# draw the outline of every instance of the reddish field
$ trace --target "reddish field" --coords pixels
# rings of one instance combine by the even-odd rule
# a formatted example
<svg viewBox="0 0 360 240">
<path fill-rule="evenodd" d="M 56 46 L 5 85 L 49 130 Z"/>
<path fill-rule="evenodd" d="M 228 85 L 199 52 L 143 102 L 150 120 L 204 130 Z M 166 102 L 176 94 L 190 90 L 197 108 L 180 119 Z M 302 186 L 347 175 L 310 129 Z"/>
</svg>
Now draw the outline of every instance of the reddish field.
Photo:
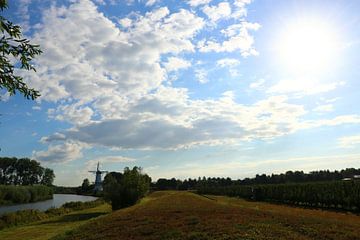
<svg viewBox="0 0 360 240">
<path fill-rule="evenodd" d="M 161 240 L 180 239 L 196 240 L 211 239 L 257 240 L 264 239 L 292 239 L 341 240 L 345 239 L 350 240 L 360 239 L 360 216 L 351 214 L 298 208 L 257 202 L 250 202 L 234 198 L 209 196 L 209 198 L 186 192 L 166 191 L 168 192 L 156 192 L 144 199 L 141 203 L 130 208 L 120 210 L 83 226 L 56 239 L 119 239 L 124 240 L 129 239 L 144 240 L 157 239 Z"/>
</svg>

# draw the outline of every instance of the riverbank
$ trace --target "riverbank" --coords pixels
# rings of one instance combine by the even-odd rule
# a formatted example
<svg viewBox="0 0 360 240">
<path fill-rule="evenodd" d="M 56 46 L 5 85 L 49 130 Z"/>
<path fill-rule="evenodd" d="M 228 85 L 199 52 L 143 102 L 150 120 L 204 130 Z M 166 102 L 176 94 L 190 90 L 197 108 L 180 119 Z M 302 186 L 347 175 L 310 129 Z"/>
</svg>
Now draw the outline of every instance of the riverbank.
<svg viewBox="0 0 360 240">
<path fill-rule="evenodd" d="M 99 199 L 95 201 L 85 202 L 69 202 L 64 204 L 58 208 L 51 208 L 45 211 L 45 212 L 38 210 L 31 209 L 27 210 L 19 211 L 2 215 L 0 218 L 0 230 L 6 228 L 20 225 L 50 218 L 55 216 L 59 216 L 67 214 L 71 212 L 76 211 L 97 207 L 98 206 L 104 204 L 104 200 Z"/>
<path fill-rule="evenodd" d="M 62 206 L 64 204 L 68 202 L 85 202 L 94 201 L 98 198 L 97 197 L 87 196 L 68 194 L 53 194 L 53 198 L 49 200 L 41 201 L 32 203 L 20 204 L 5 206 L 0 206 L 0 216 L 5 214 L 19 211 L 24 210 L 36 210 L 43 211 L 43 212 L 51 208 L 58 208 Z"/>
<path fill-rule="evenodd" d="M 0 206 L 4 206 L 16 204 L 28 203 L 42 201 L 50 199 L 54 198 L 53 197 L 53 189 L 50 187 L 42 185 L 23 186 L 7 185 L 0 185 Z"/>
<path fill-rule="evenodd" d="M 105 203 L 98 206 L 91 208 L 82 210 L 74 211 L 70 213 L 65 214 L 61 216 L 56 216 L 42 220 L 31 223 L 26 225 L 13 227 L 1 230 L 0 231 L 0 239 L 13 240 L 41 240 L 52 239 L 58 235 L 62 235 L 68 233 L 77 228 L 87 223 L 93 219 L 101 216 L 111 212 L 111 206 Z"/>
</svg>

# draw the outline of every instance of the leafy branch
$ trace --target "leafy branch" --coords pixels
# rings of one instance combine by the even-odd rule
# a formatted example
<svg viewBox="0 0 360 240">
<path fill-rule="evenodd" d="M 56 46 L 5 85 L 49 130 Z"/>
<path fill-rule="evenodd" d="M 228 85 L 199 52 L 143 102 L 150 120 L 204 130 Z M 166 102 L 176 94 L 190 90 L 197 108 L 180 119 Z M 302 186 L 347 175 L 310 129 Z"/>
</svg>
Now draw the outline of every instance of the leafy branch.
<svg viewBox="0 0 360 240">
<path fill-rule="evenodd" d="M 24 81 L 22 77 L 14 73 L 15 68 L 36 71 L 35 67 L 30 63 L 34 58 L 42 53 L 39 45 L 30 44 L 30 40 L 23 38 L 21 31 L 21 27 L 19 25 L 15 25 L 11 22 L 0 15 L 0 31 L 2 35 L 0 38 L 0 89 L 6 89 L 13 96 L 18 90 L 25 98 L 33 100 L 40 96 L 39 91 L 29 87 Z M 0 10 L 2 11 L 8 7 L 6 0 L 0 0 Z M 14 58 L 16 60 L 16 64 L 12 63 L 10 58 Z M 14 65 L 19 65 L 18 67 Z"/>
</svg>

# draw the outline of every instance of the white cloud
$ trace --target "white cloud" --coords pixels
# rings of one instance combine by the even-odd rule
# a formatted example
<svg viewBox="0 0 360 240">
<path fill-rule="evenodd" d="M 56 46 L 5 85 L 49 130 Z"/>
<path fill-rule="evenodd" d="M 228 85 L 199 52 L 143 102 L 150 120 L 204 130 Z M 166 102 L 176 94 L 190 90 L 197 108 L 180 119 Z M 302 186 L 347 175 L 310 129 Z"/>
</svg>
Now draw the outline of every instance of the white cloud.
<svg viewBox="0 0 360 240">
<path fill-rule="evenodd" d="M 165 63 L 164 64 L 165 67 L 168 72 L 176 71 L 180 69 L 185 69 L 190 67 L 191 65 L 192 64 L 188 61 L 181 58 L 173 57 L 169 57 Z"/>
<path fill-rule="evenodd" d="M 216 62 L 217 66 L 224 67 L 232 67 L 236 66 L 240 64 L 240 61 L 238 59 L 230 58 L 224 58 L 222 59 L 221 59 Z"/>
<path fill-rule="evenodd" d="M 160 8 L 133 19 L 122 22 L 124 27 L 130 27 L 126 31 L 122 31 L 111 21 L 98 11 L 95 5 L 89 1 L 80 1 L 72 4 L 68 7 L 52 8 L 44 12 L 43 21 L 38 27 L 33 37 L 35 42 L 41 45 L 44 53 L 35 61 L 37 72 L 23 72 L 27 80 L 32 87 L 40 90 L 42 100 L 53 101 L 57 102 L 63 99 L 72 99 L 75 104 L 69 107 L 66 103 L 56 108 L 52 116 L 56 119 L 70 121 L 76 124 L 86 122 L 90 120 L 94 111 L 104 118 L 123 116 L 128 109 L 129 102 L 134 101 L 161 86 L 166 79 L 166 71 L 162 68 L 160 63 L 161 55 L 170 53 L 175 54 L 188 51 L 193 51 L 194 47 L 191 41 L 194 36 L 204 25 L 204 21 L 189 11 L 182 9 L 178 12 L 170 13 L 166 7 Z M 45 79 L 52 79 L 46 82 Z"/>
<path fill-rule="evenodd" d="M 208 81 L 207 71 L 204 69 L 196 69 L 195 71 L 195 75 L 199 83 L 204 84 L 208 82 L 209 80 Z"/>
<path fill-rule="evenodd" d="M 183 9 L 173 13 L 166 7 L 159 8 L 141 15 L 132 16 L 122 22 L 121 29 L 101 13 L 91 1 L 72 2 L 68 7 L 52 7 L 44 13 L 42 22 L 35 30 L 34 41 L 42 46 L 44 54 L 35 61 L 37 73 L 24 73 L 31 86 L 41 90 L 43 100 L 54 101 L 57 105 L 48 111 L 48 116 L 57 120 L 70 122 L 72 127 L 41 139 L 41 143 L 48 144 L 48 150 L 34 152 L 34 156 L 45 161 L 68 161 L 81 157 L 81 149 L 85 146 L 100 146 L 123 149 L 174 149 L 206 144 L 213 145 L 246 141 L 257 139 L 266 140 L 293 133 L 305 128 L 357 122 L 357 116 L 340 116 L 336 119 L 307 121 L 301 119 L 306 113 L 302 105 L 289 103 L 285 96 L 273 96 L 248 105 L 236 103 L 233 92 L 226 92 L 217 99 L 191 99 L 187 89 L 163 86 L 167 79 L 167 72 L 189 66 L 185 60 L 168 56 L 181 56 L 186 53 L 193 53 L 196 49 L 193 43 L 195 35 L 204 27 L 205 22 L 193 12 Z M 244 56 L 256 54 L 249 31 L 258 29 L 260 25 L 244 21 L 226 28 L 222 33 L 227 39 L 223 42 L 205 40 L 198 50 L 205 52 L 216 52 L 239 51 Z M 195 69 L 195 75 L 201 84 L 208 81 L 207 73 L 202 65 Z M 218 62 L 219 66 L 235 66 L 236 61 L 227 59 Z M 168 62 L 163 62 L 164 57 Z"/>
<path fill-rule="evenodd" d="M 49 145 L 47 150 L 43 151 L 33 151 L 33 153 L 32 157 L 37 160 L 39 160 L 44 162 L 59 163 L 71 161 L 78 159 L 83 156 L 82 155 L 81 151 L 83 147 L 81 144 L 79 144 L 71 141 L 67 141 L 62 143 L 56 144 L 51 144 Z"/>
<path fill-rule="evenodd" d="M 301 96 L 302 95 L 309 95 L 321 93 L 331 91 L 344 84 L 344 82 L 330 82 L 326 83 L 326 82 L 323 83 L 313 79 L 308 79 L 298 78 L 300 79 L 287 80 L 283 80 L 279 82 L 273 86 L 268 89 L 269 94 L 270 93 L 283 94 L 290 93 Z"/>
<path fill-rule="evenodd" d="M 105 0 L 92 0 L 96 3 L 102 5 L 106 5 L 106 4 Z"/>
<path fill-rule="evenodd" d="M 334 111 L 334 107 L 333 104 L 327 104 L 323 105 L 320 105 L 314 108 L 313 111 L 322 113 L 325 112 L 330 112 Z"/>
<path fill-rule="evenodd" d="M 229 68 L 229 72 L 231 76 L 236 77 L 234 76 L 239 76 L 240 74 L 236 66 L 240 64 L 240 61 L 236 59 L 232 58 L 225 58 L 217 61 L 217 66 L 222 67 L 227 67 Z"/>
<path fill-rule="evenodd" d="M 213 0 L 188 0 L 187 3 L 192 7 L 196 7 L 198 6 L 207 4 L 211 2 Z"/>
<path fill-rule="evenodd" d="M 342 115 L 329 119 L 311 120 L 305 121 L 302 123 L 300 128 L 306 129 L 310 128 L 314 128 L 324 126 L 335 126 L 345 124 L 359 124 L 360 122 L 360 115 Z"/>
<path fill-rule="evenodd" d="M 198 43 L 198 47 L 200 52 L 230 52 L 239 51 L 243 57 L 247 57 L 253 55 L 258 55 L 258 53 L 255 49 L 253 45 L 254 45 L 254 38 L 250 35 L 249 31 L 257 31 L 261 26 L 257 23 L 241 22 L 243 23 L 235 24 L 230 26 L 226 29 L 221 32 L 228 38 L 222 42 L 219 42 L 211 40 L 203 40 Z"/>
<path fill-rule="evenodd" d="M 56 141 L 62 141 L 66 140 L 66 139 L 65 135 L 57 132 L 55 132 L 55 133 L 48 137 L 42 137 L 40 140 L 40 142 L 44 144 L 46 143 L 50 143 Z"/>
<path fill-rule="evenodd" d="M 265 79 L 260 79 L 256 81 L 251 83 L 249 86 L 250 89 L 253 89 L 260 90 L 264 88 Z"/>
<path fill-rule="evenodd" d="M 221 2 L 216 6 L 211 6 L 207 5 L 202 9 L 203 11 L 213 23 L 214 23 L 223 18 L 226 18 L 230 16 L 231 14 L 231 8 L 229 3 L 227 2 Z"/>
<path fill-rule="evenodd" d="M 118 23 L 124 27 L 125 28 L 129 28 L 132 24 L 132 20 L 129 18 L 123 18 L 121 19 L 120 20 L 119 18 Z"/>
<path fill-rule="evenodd" d="M 26 32 L 29 31 L 30 27 L 30 23 L 29 22 L 30 18 L 29 9 L 29 5 L 30 5 L 32 0 L 19 0 L 18 7 L 17 5 L 18 9 L 17 14 L 20 16 L 21 20 L 20 27 L 21 25 L 22 31 L 22 32 Z"/>
<path fill-rule="evenodd" d="M 41 109 L 41 107 L 39 106 L 33 106 L 32 109 L 38 111 L 42 110 Z"/>
<path fill-rule="evenodd" d="M 49 112 L 49 117 L 61 121 L 67 121 L 74 124 L 82 124 L 90 122 L 92 117 L 94 113 L 92 109 L 91 108 L 86 106 L 82 106 L 77 103 L 73 104 L 67 105 L 60 105 L 55 109 L 54 110 Z"/>
<path fill-rule="evenodd" d="M 251 0 L 234 0 L 235 9 L 232 15 L 232 17 L 237 18 L 241 18 L 246 16 L 247 14 L 246 4 L 247 5 L 249 4 L 253 1 Z"/>
<path fill-rule="evenodd" d="M 360 145 L 360 135 L 352 135 L 354 136 L 350 136 L 342 137 L 338 139 L 338 143 L 339 147 L 344 148 L 354 148 L 356 146 Z"/>
<path fill-rule="evenodd" d="M 325 98 L 321 99 L 321 100 L 327 103 L 333 103 L 341 99 L 340 97 L 334 97 L 336 98 L 324 99 Z"/>
<path fill-rule="evenodd" d="M 160 0 L 147 0 L 145 5 L 147 6 L 151 6 L 158 2 L 160 2 Z"/>
<path fill-rule="evenodd" d="M 86 162 L 85 171 L 96 170 L 97 163 L 100 163 L 100 167 L 105 164 L 112 163 L 127 163 L 136 161 L 136 159 L 129 157 L 122 156 L 116 155 L 112 155 L 108 156 L 101 156 L 94 159 L 89 160 Z"/>
<path fill-rule="evenodd" d="M 221 101 L 228 101 L 230 103 L 234 103 L 235 95 L 236 94 L 232 91 L 227 91 L 223 93 L 222 96 Z"/>
<path fill-rule="evenodd" d="M 188 99 L 186 91 L 177 91 L 171 88 L 163 88 L 161 91 L 148 96 L 135 106 L 133 115 L 125 119 L 112 119 L 94 122 L 68 130 L 62 133 L 67 139 L 92 145 L 98 145 L 128 149 L 170 149 L 188 147 L 201 144 L 207 144 L 214 145 L 254 139 L 269 139 L 291 133 L 299 129 L 298 118 L 306 113 L 302 106 L 286 103 L 287 98 L 279 96 L 260 101 L 253 105 L 246 106 L 235 103 L 234 98 L 234 93 L 230 91 L 224 93 L 222 97 L 217 100 L 192 100 Z M 52 139 L 61 139 L 63 135 L 49 137 L 43 140 L 50 143 Z M 168 99 L 167 95 L 173 97 Z"/>
<path fill-rule="evenodd" d="M 4 91 L 1 91 L 0 94 L 0 101 L 4 101 L 5 102 L 9 100 L 10 96 L 9 92 L 5 91 L 7 92 Z"/>
</svg>

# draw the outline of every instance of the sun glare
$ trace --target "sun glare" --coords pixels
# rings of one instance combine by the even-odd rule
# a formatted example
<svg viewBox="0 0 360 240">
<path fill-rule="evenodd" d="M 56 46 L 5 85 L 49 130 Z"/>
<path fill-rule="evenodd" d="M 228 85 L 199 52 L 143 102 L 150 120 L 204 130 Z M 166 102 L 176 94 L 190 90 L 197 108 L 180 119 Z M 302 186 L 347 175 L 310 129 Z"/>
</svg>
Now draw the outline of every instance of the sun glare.
<svg viewBox="0 0 360 240">
<path fill-rule="evenodd" d="M 328 70 L 336 57 L 337 36 L 333 31 L 331 27 L 326 24 L 316 21 L 303 20 L 289 25 L 280 35 L 280 38 L 277 42 L 277 50 L 281 65 L 286 67 L 290 71 L 305 74 L 324 71 Z"/>
</svg>

